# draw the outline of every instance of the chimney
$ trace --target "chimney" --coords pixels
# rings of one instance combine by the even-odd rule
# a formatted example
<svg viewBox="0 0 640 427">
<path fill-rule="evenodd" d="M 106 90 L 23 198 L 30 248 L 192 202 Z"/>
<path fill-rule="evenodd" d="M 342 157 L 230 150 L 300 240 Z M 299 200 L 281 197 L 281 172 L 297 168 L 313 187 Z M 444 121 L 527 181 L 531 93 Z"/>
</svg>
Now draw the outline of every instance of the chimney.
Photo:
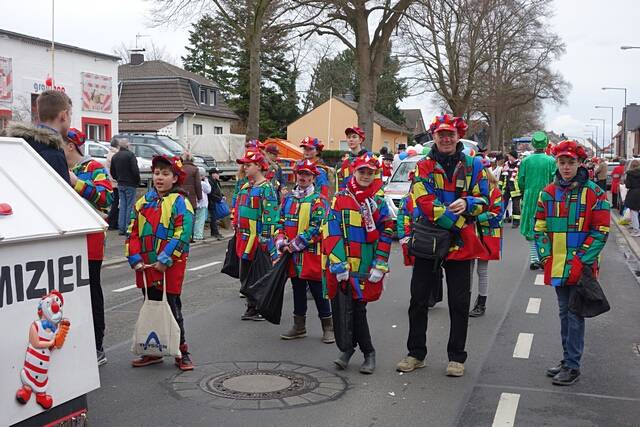
<svg viewBox="0 0 640 427">
<path fill-rule="evenodd" d="M 130 65 L 141 65 L 144 61 L 144 54 L 142 53 L 136 52 L 132 52 L 130 55 Z"/>
</svg>

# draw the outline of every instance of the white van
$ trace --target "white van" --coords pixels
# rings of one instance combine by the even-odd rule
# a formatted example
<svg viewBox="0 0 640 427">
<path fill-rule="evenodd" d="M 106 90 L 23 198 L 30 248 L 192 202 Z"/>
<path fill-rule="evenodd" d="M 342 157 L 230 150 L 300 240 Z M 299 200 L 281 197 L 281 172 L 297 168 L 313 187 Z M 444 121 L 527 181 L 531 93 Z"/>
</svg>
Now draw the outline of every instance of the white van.
<svg viewBox="0 0 640 427">
<path fill-rule="evenodd" d="M 401 201 L 409 191 L 410 187 L 409 174 L 415 170 L 417 162 L 424 158 L 424 155 L 417 155 L 406 158 L 401 161 L 384 188 L 385 196 L 389 209 L 393 218 L 396 218 L 398 209 Z M 461 139 L 466 149 L 472 150 L 477 153 L 477 143 L 471 140 Z M 434 143 L 431 141 L 423 145 L 429 147 Z"/>
</svg>

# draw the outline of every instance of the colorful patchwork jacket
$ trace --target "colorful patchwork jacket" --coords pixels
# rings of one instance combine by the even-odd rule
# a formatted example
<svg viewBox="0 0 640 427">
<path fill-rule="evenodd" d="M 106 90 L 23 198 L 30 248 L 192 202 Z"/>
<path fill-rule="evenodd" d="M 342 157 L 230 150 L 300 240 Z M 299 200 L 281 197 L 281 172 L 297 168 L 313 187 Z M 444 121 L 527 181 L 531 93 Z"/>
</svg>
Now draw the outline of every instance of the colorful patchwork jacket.
<svg viewBox="0 0 640 427">
<path fill-rule="evenodd" d="M 555 182 L 544 188 L 539 197 L 535 218 L 534 236 L 540 260 L 544 265 L 544 280 L 547 285 L 556 286 L 573 285 L 577 283 L 582 273 L 583 266 L 590 266 L 597 278 L 598 268 L 598 258 L 607 241 L 610 223 L 610 206 L 605 192 L 595 183 L 587 179 L 588 173 L 582 166 L 578 171 L 578 177 L 568 186 L 561 186 L 558 173 Z"/>
<path fill-rule="evenodd" d="M 353 167 L 353 163 L 357 157 L 367 153 L 373 155 L 372 153 L 367 151 L 366 149 L 362 149 L 359 153 L 354 155 L 352 152 L 348 152 L 345 156 L 340 166 L 336 172 L 336 192 L 341 191 L 346 189 L 347 184 L 353 175 L 354 172 Z M 374 177 L 381 180 L 382 178 L 381 169 L 378 169 L 376 172 Z"/>
<path fill-rule="evenodd" d="M 346 189 L 335 194 L 326 221 L 323 225 L 322 246 L 325 289 L 329 298 L 333 298 L 339 285 L 336 279 L 336 274 L 349 270 L 350 274 L 349 284 L 352 289 L 352 295 L 354 299 L 366 301 L 375 301 L 381 296 L 383 279 L 377 283 L 367 282 L 371 268 L 376 268 L 384 272 L 388 272 L 388 261 L 394 225 L 384 198 L 384 191 L 378 190 L 367 202 L 372 215 L 372 221 L 367 232 L 366 217 L 370 216 L 363 213 L 363 209 L 352 194 Z"/>
<path fill-rule="evenodd" d="M 328 201 L 313 189 L 307 196 L 298 197 L 295 190 L 285 196 L 280 209 L 280 218 L 276 228 L 275 238 L 277 247 L 279 241 L 289 241 L 294 250 L 289 275 L 291 277 L 297 277 L 308 280 L 321 281 L 322 277 L 321 258 L 321 226 L 326 217 L 327 212 L 329 208 Z"/>
<path fill-rule="evenodd" d="M 411 195 L 416 204 L 415 209 L 414 219 L 424 216 L 438 225 L 453 232 L 452 244 L 447 259 L 452 260 L 466 260 L 487 257 L 486 250 L 480 241 L 475 222 L 475 217 L 487 211 L 489 198 L 489 185 L 481 159 L 473 156 L 467 156 L 462 153 L 463 143 L 458 143 L 457 160 L 452 181 L 448 178 L 444 169 L 436 160 L 436 146 L 432 149 L 428 155 L 417 163 L 414 176 L 414 181 L 411 188 Z M 453 213 L 448 206 L 459 197 L 464 198 L 467 204 L 466 213 L 458 215 Z"/>
<path fill-rule="evenodd" d="M 518 160 L 512 164 L 512 163 L 508 161 L 503 166 L 500 178 L 500 183 L 501 191 L 506 195 L 508 190 L 511 197 L 520 197 L 521 193 L 519 183 L 517 178 L 521 162 L 522 161 Z"/>
<path fill-rule="evenodd" d="M 318 158 L 315 163 L 320 173 L 315 179 L 315 186 L 323 197 L 328 198 L 329 196 L 330 185 L 330 181 L 329 176 L 333 176 L 335 172 L 334 173 L 333 169 L 327 166 L 322 159 Z"/>
<path fill-rule="evenodd" d="M 231 213 L 230 215 L 230 219 L 232 223 L 234 222 L 235 214 L 235 209 L 237 198 L 238 195 L 243 186 L 248 182 L 248 178 L 244 177 L 236 180 L 236 183 L 234 187 L 234 191 L 232 197 L 230 209 Z"/>
<path fill-rule="evenodd" d="M 180 294 L 184 277 L 189 249 L 189 243 L 192 235 L 194 216 L 194 209 L 184 195 L 178 192 L 172 192 L 163 197 L 159 196 L 155 190 L 151 190 L 142 197 L 135 203 L 131 218 L 127 239 L 125 243 L 125 253 L 132 268 L 139 263 L 150 264 L 158 262 L 168 266 L 166 273 L 167 292 L 173 294 Z M 163 274 L 152 268 L 146 268 L 143 273 L 136 270 L 136 283 L 138 287 L 146 286 L 162 281 Z"/>
<path fill-rule="evenodd" d="M 91 206 L 102 214 L 106 214 L 113 201 L 113 188 L 107 170 L 98 162 L 86 156 L 82 161 L 72 168 L 72 172 L 76 175 L 78 180 L 74 186 L 75 191 L 82 197 L 89 202 Z M 105 247 L 105 232 L 87 234 L 88 254 L 88 260 L 103 260 Z"/>
<path fill-rule="evenodd" d="M 236 231 L 236 253 L 241 259 L 252 260 L 259 243 L 266 252 L 273 252 L 273 237 L 276 226 L 279 220 L 279 213 L 276 192 L 269 181 L 265 180 L 259 186 L 246 182 L 238 192 L 235 203 L 235 215 L 233 219 L 233 225 Z"/>
<path fill-rule="evenodd" d="M 502 194 L 499 188 L 496 186 L 490 189 L 489 206 L 488 210 L 478 215 L 477 219 L 480 229 L 482 242 L 488 251 L 487 257 L 479 259 L 488 260 L 499 260 L 501 256 L 502 242 L 502 221 L 504 213 L 504 208 L 502 200 Z"/>
<path fill-rule="evenodd" d="M 413 219 L 414 214 L 416 213 L 414 201 L 410 192 L 401 200 L 396 219 L 396 232 L 398 239 L 402 239 L 406 237 L 410 237 L 412 233 Z M 403 242 L 402 246 L 404 265 L 409 266 L 414 265 L 416 257 L 409 255 L 408 244 Z"/>
</svg>

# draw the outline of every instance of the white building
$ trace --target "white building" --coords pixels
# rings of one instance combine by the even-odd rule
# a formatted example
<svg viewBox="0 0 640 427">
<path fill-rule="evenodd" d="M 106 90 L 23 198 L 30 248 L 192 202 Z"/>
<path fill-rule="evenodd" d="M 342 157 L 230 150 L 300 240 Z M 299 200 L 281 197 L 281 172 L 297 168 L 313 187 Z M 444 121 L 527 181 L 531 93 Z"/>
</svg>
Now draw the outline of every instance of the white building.
<svg viewBox="0 0 640 427">
<path fill-rule="evenodd" d="M 118 105 L 117 74 L 119 57 L 59 43 L 55 44 L 54 74 L 52 72 L 52 62 L 51 41 L 0 29 L 0 128 L 4 127 L 9 120 L 37 122 L 36 97 L 46 89 L 55 89 L 64 91 L 71 99 L 73 105 L 72 116 L 72 126 L 85 132 L 89 139 L 106 141 L 118 132 Z"/>
<path fill-rule="evenodd" d="M 120 65 L 118 73 L 119 81 L 119 116 L 121 132 L 140 133 L 157 133 L 169 136 L 180 141 L 185 147 L 196 136 L 231 134 L 231 124 L 240 119 L 226 104 L 217 86 L 214 82 L 196 74 L 160 60 L 145 61 L 143 54 L 133 53 L 129 64 Z"/>
</svg>

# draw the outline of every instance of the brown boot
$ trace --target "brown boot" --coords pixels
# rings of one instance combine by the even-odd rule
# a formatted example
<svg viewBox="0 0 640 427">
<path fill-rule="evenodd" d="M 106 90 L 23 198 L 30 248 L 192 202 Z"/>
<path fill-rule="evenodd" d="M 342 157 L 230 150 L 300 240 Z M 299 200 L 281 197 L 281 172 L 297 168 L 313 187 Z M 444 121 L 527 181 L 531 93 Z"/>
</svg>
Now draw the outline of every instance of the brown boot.
<svg viewBox="0 0 640 427">
<path fill-rule="evenodd" d="M 304 338 L 306 335 L 306 317 L 302 316 L 294 315 L 293 319 L 294 321 L 293 327 L 286 333 L 281 335 L 281 339 L 289 340 L 299 338 Z"/>
<path fill-rule="evenodd" d="M 322 342 L 327 344 L 334 343 L 335 341 L 334 331 L 333 327 L 332 316 L 327 318 L 321 318 L 323 333 Z"/>
</svg>

